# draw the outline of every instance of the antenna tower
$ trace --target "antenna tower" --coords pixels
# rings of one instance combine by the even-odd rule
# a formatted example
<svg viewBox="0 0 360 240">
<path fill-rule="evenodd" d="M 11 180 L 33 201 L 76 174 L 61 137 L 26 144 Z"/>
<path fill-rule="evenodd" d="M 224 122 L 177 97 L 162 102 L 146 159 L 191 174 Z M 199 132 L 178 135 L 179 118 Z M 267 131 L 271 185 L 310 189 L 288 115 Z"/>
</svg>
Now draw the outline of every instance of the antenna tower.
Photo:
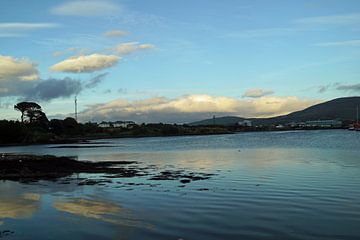
<svg viewBox="0 0 360 240">
<path fill-rule="evenodd" d="M 75 94 L 75 120 L 77 121 L 78 120 L 77 115 L 77 97 Z"/>
</svg>

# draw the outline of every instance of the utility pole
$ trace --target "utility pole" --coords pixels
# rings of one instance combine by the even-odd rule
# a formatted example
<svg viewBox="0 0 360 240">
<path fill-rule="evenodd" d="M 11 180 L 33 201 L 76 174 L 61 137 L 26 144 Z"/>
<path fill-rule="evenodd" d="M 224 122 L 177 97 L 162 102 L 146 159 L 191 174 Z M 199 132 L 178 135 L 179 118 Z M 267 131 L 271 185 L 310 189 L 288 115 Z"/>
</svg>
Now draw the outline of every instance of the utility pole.
<svg viewBox="0 0 360 240">
<path fill-rule="evenodd" d="M 75 120 L 77 121 L 78 120 L 77 117 L 77 95 L 75 95 Z"/>
<path fill-rule="evenodd" d="M 216 116 L 214 114 L 213 116 L 213 125 L 215 125 L 215 120 Z"/>
</svg>

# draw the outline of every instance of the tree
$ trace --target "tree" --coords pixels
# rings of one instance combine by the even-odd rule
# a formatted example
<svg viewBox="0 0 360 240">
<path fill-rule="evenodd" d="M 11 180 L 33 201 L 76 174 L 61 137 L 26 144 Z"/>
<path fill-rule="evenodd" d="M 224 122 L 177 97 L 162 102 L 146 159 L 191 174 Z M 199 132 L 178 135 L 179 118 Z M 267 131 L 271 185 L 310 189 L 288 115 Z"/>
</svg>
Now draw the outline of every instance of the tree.
<svg viewBox="0 0 360 240">
<path fill-rule="evenodd" d="M 21 113 L 21 122 L 24 122 L 24 116 L 26 116 L 29 118 L 29 122 L 32 122 L 36 116 L 45 115 L 42 111 L 41 106 L 34 102 L 20 102 L 14 106 L 14 109 L 20 111 Z"/>
<path fill-rule="evenodd" d="M 43 123 L 48 122 L 48 118 L 47 118 L 45 113 L 40 110 L 29 110 L 25 112 L 25 113 L 28 118 L 30 123 L 39 122 Z"/>
</svg>

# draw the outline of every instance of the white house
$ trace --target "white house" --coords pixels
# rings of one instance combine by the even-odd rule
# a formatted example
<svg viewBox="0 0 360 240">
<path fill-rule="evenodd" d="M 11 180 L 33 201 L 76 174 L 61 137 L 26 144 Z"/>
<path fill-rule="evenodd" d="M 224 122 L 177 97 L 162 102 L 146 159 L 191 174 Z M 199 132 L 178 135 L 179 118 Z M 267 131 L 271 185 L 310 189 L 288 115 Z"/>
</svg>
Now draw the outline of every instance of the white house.
<svg viewBox="0 0 360 240">
<path fill-rule="evenodd" d="M 240 121 L 236 124 L 239 126 L 251 127 L 252 126 L 252 122 L 249 120 L 244 120 Z"/>
</svg>

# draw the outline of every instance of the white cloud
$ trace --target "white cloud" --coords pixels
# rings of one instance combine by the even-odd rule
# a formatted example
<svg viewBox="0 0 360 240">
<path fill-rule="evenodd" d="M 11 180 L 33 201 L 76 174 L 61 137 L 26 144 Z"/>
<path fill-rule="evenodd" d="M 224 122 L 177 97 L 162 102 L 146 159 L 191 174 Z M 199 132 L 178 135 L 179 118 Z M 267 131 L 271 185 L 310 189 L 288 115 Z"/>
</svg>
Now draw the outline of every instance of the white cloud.
<svg viewBox="0 0 360 240">
<path fill-rule="evenodd" d="M 104 33 L 104 36 L 112 38 L 115 37 L 123 37 L 128 35 L 129 33 L 125 31 L 119 30 L 110 30 L 112 31 L 108 31 Z"/>
<path fill-rule="evenodd" d="M 360 40 L 350 40 L 346 41 L 342 41 L 332 42 L 327 42 L 319 43 L 315 44 L 315 46 L 326 47 L 335 47 L 339 46 L 339 47 L 343 46 L 347 47 L 348 46 L 360 46 Z"/>
<path fill-rule="evenodd" d="M 89 17 L 102 16 L 109 16 L 119 14 L 121 11 L 121 7 L 113 2 L 104 0 L 80 0 L 78 1 L 70 1 L 57 6 L 51 9 L 51 13 L 58 15 L 77 16 Z"/>
<path fill-rule="evenodd" d="M 52 71 L 62 72 L 77 73 L 92 72 L 108 68 L 114 66 L 120 59 L 120 57 L 114 55 L 92 54 L 90 55 L 85 55 L 72 57 L 58 63 L 50 67 L 49 70 Z"/>
<path fill-rule="evenodd" d="M 154 47 L 154 45 L 150 44 L 140 44 L 136 42 L 129 42 L 127 43 L 123 43 L 119 44 L 112 49 L 113 51 L 114 52 L 119 55 L 122 56 L 132 53 L 136 51 L 142 50 L 153 49 Z"/>
<path fill-rule="evenodd" d="M 315 100 L 302 100 L 294 96 L 284 97 L 266 96 L 254 99 L 246 100 L 228 97 L 204 95 L 186 95 L 173 99 L 168 99 L 163 97 L 153 98 L 135 101 L 130 101 L 123 99 L 119 99 L 106 103 L 88 106 L 88 108 L 81 113 L 81 117 L 84 121 L 91 120 L 99 121 L 106 120 L 112 120 L 131 119 L 140 122 L 188 122 L 210 117 L 214 114 L 223 115 L 232 115 L 246 117 L 268 117 L 286 114 L 291 112 L 300 110 L 319 102 Z"/>
<path fill-rule="evenodd" d="M 36 68 L 36 64 L 27 59 L 23 58 L 19 59 L 9 56 L 4 56 L 0 55 L 0 81 L 30 81 L 37 80 L 39 77 L 38 71 Z"/>
<path fill-rule="evenodd" d="M 248 89 L 248 90 L 244 92 L 242 96 L 244 97 L 257 98 L 269 95 L 272 95 L 274 92 L 272 90 L 268 90 L 258 89 L 254 88 L 256 89 Z"/>
</svg>

